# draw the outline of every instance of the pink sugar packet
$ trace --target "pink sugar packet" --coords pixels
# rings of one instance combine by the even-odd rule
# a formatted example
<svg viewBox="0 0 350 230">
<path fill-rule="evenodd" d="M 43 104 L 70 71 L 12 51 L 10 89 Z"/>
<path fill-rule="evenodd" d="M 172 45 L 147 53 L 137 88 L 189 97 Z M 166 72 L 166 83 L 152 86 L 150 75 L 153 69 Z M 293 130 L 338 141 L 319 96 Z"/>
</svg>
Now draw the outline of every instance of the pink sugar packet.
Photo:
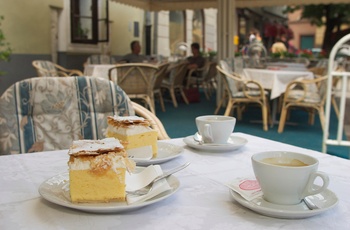
<svg viewBox="0 0 350 230">
<path fill-rule="evenodd" d="M 236 179 L 226 184 L 229 188 L 233 190 L 239 194 L 245 199 L 249 201 L 253 200 L 254 199 L 263 195 L 260 186 L 258 182 L 254 177 L 254 179 L 248 178 L 236 178 Z"/>
</svg>

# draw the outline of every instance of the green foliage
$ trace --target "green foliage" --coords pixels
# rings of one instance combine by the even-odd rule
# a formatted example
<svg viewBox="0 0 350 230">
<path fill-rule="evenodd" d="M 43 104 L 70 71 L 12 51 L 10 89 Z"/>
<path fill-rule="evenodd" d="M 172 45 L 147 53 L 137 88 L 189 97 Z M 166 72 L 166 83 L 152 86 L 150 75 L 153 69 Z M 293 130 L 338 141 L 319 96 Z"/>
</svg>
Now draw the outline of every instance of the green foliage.
<svg viewBox="0 0 350 230">
<path fill-rule="evenodd" d="M 325 26 L 324 38 L 322 48 L 328 52 L 342 34 L 339 33 L 342 25 L 348 25 L 350 22 L 350 4 L 320 4 L 316 5 L 312 5 L 298 6 L 287 7 L 285 13 L 291 12 L 292 14 L 296 10 L 303 9 L 301 19 L 305 19 L 309 20 L 311 24 L 320 27 Z M 329 40 L 334 32 L 336 33 L 335 40 Z"/>
<path fill-rule="evenodd" d="M 12 52 L 12 49 L 10 48 L 10 44 L 7 42 L 6 41 L 4 34 L 0 26 L 0 61 L 8 61 L 10 60 L 10 56 Z M 0 16 L 0 25 L 1 27 L 1 23 L 4 18 L 3 16 Z M 0 76 L 4 74 L 4 72 L 0 71 Z"/>
</svg>

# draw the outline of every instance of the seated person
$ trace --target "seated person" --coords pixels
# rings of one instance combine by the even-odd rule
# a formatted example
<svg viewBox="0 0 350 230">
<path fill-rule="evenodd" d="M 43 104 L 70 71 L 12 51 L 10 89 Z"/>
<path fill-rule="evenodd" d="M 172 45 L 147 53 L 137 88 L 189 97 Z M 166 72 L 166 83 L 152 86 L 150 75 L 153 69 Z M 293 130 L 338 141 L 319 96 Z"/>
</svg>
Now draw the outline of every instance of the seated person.
<svg viewBox="0 0 350 230">
<path fill-rule="evenodd" d="M 192 43 L 191 46 L 191 50 L 193 55 L 187 58 L 188 66 L 189 71 L 194 70 L 196 70 L 204 67 L 206 61 L 204 57 L 201 56 L 200 49 L 200 45 L 197 43 Z M 200 73 L 197 71 L 192 71 L 192 72 L 191 76 L 200 77 Z"/>
<path fill-rule="evenodd" d="M 135 41 L 137 40 L 133 41 L 132 41 L 130 45 L 131 51 L 131 53 L 124 56 L 119 60 L 119 62 L 136 63 L 141 63 L 146 62 L 148 61 L 146 56 L 144 55 L 140 55 L 141 47 L 139 41 Z"/>
</svg>

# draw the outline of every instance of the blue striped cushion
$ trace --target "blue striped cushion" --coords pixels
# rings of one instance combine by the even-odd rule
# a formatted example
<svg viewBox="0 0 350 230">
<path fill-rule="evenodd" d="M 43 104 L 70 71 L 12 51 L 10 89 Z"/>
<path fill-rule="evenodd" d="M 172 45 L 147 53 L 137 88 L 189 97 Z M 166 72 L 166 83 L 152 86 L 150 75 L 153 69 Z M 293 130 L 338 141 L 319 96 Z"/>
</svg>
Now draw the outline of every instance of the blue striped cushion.
<svg viewBox="0 0 350 230">
<path fill-rule="evenodd" d="M 12 154 L 63 149 L 68 149 L 73 140 L 82 139 L 100 139 L 104 138 L 107 125 L 107 116 L 116 114 L 121 115 L 134 115 L 134 111 L 130 103 L 130 100 L 121 88 L 107 79 L 90 77 L 68 77 L 64 78 L 56 77 L 42 77 L 27 79 L 16 83 L 4 92 L 0 99 L 0 154 Z"/>
</svg>

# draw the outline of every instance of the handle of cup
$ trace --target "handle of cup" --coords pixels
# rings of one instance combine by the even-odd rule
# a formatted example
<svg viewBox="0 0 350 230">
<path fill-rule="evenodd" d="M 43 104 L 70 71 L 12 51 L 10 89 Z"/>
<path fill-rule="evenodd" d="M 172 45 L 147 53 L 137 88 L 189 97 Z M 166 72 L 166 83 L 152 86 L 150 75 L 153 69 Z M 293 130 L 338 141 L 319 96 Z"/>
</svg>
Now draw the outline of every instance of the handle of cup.
<svg viewBox="0 0 350 230">
<path fill-rule="evenodd" d="M 303 195 L 303 198 L 308 196 L 318 194 L 325 190 L 328 187 L 329 183 L 329 178 L 327 174 L 319 171 L 318 171 L 311 174 L 307 185 Z M 320 177 L 323 181 L 323 185 L 317 189 L 313 188 L 314 183 L 317 177 Z"/>
<path fill-rule="evenodd" d="M 204 127 L 204 133 L 202 135 L 203 137 L 211 142 L 213 142 L 211 127 L 209 124 L 205 124 Z"/>
</svg>

